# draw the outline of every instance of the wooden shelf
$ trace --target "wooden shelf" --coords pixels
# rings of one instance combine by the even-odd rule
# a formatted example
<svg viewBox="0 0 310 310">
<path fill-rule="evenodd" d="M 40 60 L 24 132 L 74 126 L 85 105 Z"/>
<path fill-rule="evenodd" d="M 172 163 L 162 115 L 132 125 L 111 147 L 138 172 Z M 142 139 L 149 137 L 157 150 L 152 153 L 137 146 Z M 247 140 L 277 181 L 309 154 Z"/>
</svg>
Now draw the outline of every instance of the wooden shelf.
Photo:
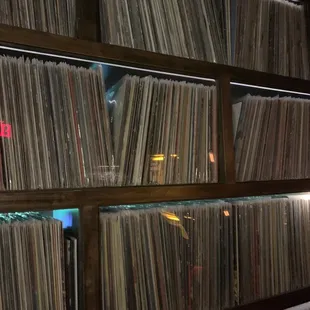
<svg viewBox="0 0 310 310">
<path fill-rule="evenodd" d="M 80 249 L 81 253 L 80 272 L 80 284 L 82 293 L 81 300 L 81 308 L 100 310 L 100 259 L 99 250 L 100 246 L 99 235 L 99 206 L 108 207 L 114 205 L 165 202 L 188 200 L 218 199 L 306 192 L 310 192 L 310 179 L 304 180 L 271 181 L 239 183 L 235 183 L 233 142 L 232 137 L 232 121 L 230 81 L 303 93 L 310 93 L 310 81 L 250 70 L 224 65 L 154 53 L 150 52 L 66 37 L 4 25 L 0 25 L 0 44 L 4 47 L 29 50 L 43 53 L 56 54 L 68 57 L 80 58 L 152 70 L 199 77 L 216 79 L 219 91 L 221 115 L 220 125 L 222 154 L 220 154 L 220 176 L 221 184 L 178 185 L 160 186 L 112 187 L 72 189 L 20 191 L 0 192 L 0 212 L 31 211 L 38 211 L 71 208 L 79 208 L 80 214 Z M 234 309 L 281 309 L 309 301 L 310 288 L 301 290 L 236 308 Z M 80 5 L 79 11 L 80 15 L 78 36 L 92 40 L 99 38 L 96 7 L 99 4 L 95 1 L 77 1 Z"/>
<path fill-rule="evenodd" d="M 0 42 L 3 46 L 26 49 L 30 49 L 38 52 L 55 53 L 65 56 L 84 58 L 95 61 L 102 61 L 153 70 L 164 71 L 180 74 L 208 78 L 212 78 L 216 79 L 222 76 L 229 76 L 231 81 L 262 86 L 272 88 L 283 89 L 297 92 L 310 93 L 310 81 L 250 70 L 224 65 L 160 54 L 134 49 L 106 44 L 71 38 L 30 30 L 4 25 L 0 25 Z"/>
<path fill-rule="evenodd" d="M 37 211 L 55 209 L 78 208 L 85 205 L 108 206 L 127 204 L 136 204 L 192 200 L 219 199 L 255 196 L 310 192 L 310 179 L 305 180 L 272 181 L 224 184 L 175 185 L 163 186 L 113 187 L 89 188 L 77 189 L 39 190 L 27 191 L 11 191 L 1 192 L 0 197 L 0 212 L 20 212 L 28 210 Z"/>
</svg>

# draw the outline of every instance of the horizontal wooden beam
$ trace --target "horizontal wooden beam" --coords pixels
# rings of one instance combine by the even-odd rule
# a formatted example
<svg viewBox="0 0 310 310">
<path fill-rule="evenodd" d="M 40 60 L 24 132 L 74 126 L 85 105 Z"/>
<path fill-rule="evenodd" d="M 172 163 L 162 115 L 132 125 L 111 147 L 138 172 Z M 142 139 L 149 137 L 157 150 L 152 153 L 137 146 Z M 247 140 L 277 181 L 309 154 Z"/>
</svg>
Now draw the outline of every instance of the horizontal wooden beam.
<svg viewBox="0 0 310 310">
<path fill-rule="evenodd" d="M 0 192 L 0 212 L 34 210 L 44 210 L 72 208 L 77 208 L 83 205 L 107 206 L 127 204 L 136 204 L 192 200 L 217 199 L 282 194 L 306 192 L 310 192 L 310 179 L 305 180 L 275 181 L 241 183 L 229 184 L 211 184 L 156 186 L 122 187 L 107 187 L 97 188 L 46 190 Z"/>
<path fill-rule="evenodd" d="M 226 310 L 260 310 L 264 309 L 265 310 L 281 310 L 297 306 L 306 303 L 310 301 L 310 287 L 302 289 L 275 296 L 252 303 L 245 305 L 232 308 Z"/>
<path fill-rule="evenodd" d="M 41 52 L 56 53 L 64 56 L 79 57 L 97 61 L 102 61 L 147 69 L 155 70 L 207 78 L 217 78 L 224 75 L 230 76 L 231 80 L 235 82 L 257 85 L 265 87 L 289 90 L 297 92 L 310 93 L 310 81 L 250 70 L 224 65 L 160 54 L 134 49 L 71 38 L 30 30 L 4 25 L 0 25 L 0 42 L 3 46 L 24 48 Z"/>
</svg>

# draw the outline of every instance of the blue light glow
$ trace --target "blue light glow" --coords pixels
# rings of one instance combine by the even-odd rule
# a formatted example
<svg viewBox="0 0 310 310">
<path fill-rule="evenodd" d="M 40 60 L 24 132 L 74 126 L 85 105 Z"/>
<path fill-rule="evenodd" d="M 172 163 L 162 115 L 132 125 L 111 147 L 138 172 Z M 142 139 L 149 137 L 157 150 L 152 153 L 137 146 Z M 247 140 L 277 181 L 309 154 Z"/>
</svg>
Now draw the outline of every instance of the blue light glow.
<svg viewBox="0 0 310 310">
<path fill-rule="evenodd" d="M 73 214 L 79 211 L 77 210 L 79 209 L 66 209 L 64 210 L 57 210 L 53 211 L 53 218 L 60 220 L 63 224 L 63 228 L 72 228 L 73 222 Z"/>
</svg>

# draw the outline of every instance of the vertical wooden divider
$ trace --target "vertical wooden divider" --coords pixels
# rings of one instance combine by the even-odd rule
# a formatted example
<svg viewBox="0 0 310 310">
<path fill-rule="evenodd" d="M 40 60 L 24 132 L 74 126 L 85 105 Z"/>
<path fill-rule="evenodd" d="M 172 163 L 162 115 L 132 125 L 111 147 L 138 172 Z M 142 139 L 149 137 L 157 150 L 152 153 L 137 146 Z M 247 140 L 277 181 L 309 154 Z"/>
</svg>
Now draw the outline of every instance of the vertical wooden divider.
<svg viewBox="0 0 310 310">
<path fill-rule="evenodd" d="M 79 261 L 80 265 L 79 274 L 79 278 L 80 298 L 79 303 L 80 309 L 91 310 L 97 310 L 101 309 L 100 265 L 100 237 L 99 214 L 99 206 L 84 206 L 79 208 Z"/>
<path fill-rule="evenodd" d="M 77 0 L 77 38 L 80 39 L 98 42 L 100 41 L 100 30 L 99 7 L 99 0 Z"/>
<path fill-rule="evenodd" d="M 232 103 L 232 98 L 230 80 L 230 75 L 221 75 L 217 80 L 217 90 L 219 114 L 218 130 L 219 132 L 219 183 L 225 183 L 230 184 L 236 182 L 235 175 L 235 158 L 234 149 L 233 126 Z"/>
<path fill-rule="evenodd" d="M 306 25 L 307 35 L 307 42 L 308 56 L 310 60 L 310 0 L 304 0 L 304 5 L 303 3 L 305 10 Z"/>
</svg>

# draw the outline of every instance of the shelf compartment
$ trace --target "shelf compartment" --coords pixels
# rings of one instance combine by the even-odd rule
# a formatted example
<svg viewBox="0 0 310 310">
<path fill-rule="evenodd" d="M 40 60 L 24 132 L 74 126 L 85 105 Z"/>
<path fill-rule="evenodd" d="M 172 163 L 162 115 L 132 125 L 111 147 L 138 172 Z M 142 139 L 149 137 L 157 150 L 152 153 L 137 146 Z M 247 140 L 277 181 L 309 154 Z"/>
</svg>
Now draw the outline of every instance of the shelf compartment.
<svg viewBox="0 0 310 310">
<path fill-rule="evenodd" d="M 1 83 L 3 94 L 0 134 L 1 138 L 2 179 L 1 190 L 14 190 L 114 186 L 217 183 L 219 162 L 218 149 L 218 114 L 217 91 L 215 80 L 177 74 L 82 60 L 67 59 L 58 55 L 44 55 L 29 51 L 8 50 L 3 49 L 4 56 L 0 57 Z M 5 56 L 23 56 L 18 58 Z"/>
<path fill-rule="evenodd" d="M 232 85 L 233 107 L 233 115 L 235 148 L 236 178 L 238 182 L 289 179 L 305 179 L 309 178 L 310 174 L 308 167 L 309 160 L 308 155 L 309 144 L 308 139 L 309 132 L 308 119 L 310 103 L 310 95 L 306 93 L 291 92 L 287 90 L 274 89 L 248 85 Z"/>
<path fill-rule="evenodd" d="M 150 304 L 183 309 L 202 309 L 207 308 L 218 309 L 244 305 L 266 298 L 308 287 L 310 283 L 308 268 L 308 242 L 310 238 L 308 226 L 310 208 L 309 195 L 298 195 L 284 194 L 277 196 L 266 196 L 200 201 L 163 202 L 159 204 L 125 205 L 102 208 L 100 217 L 101 229 L 101 270 L 103 305 L 115 306 L 130 303 L 138 309 L 144 309 Z"/>
<path fill-rule="evenodd" d="M 0 214 L 1 222 L 0 226 L 1 234 L 1 280 L 3 284 L 1 287 L 1 307 L 6 308 L 48 307 L 46 305 L 53 305 L 57 308 L 62 309 L 69 307 L 77 308 L 79 301 L 79 292 L 78 274 L 79 270 L 78 255 L 78 243 L 77 222 L 78 212 L 70 210 L 63 210 L 63 216 L 66 212 L 66 218 L 53 213 L 53 211 L 43 212 L 13 212 Z M 49 293 L 53 290 L 53 294 Z"/>
</svg>

